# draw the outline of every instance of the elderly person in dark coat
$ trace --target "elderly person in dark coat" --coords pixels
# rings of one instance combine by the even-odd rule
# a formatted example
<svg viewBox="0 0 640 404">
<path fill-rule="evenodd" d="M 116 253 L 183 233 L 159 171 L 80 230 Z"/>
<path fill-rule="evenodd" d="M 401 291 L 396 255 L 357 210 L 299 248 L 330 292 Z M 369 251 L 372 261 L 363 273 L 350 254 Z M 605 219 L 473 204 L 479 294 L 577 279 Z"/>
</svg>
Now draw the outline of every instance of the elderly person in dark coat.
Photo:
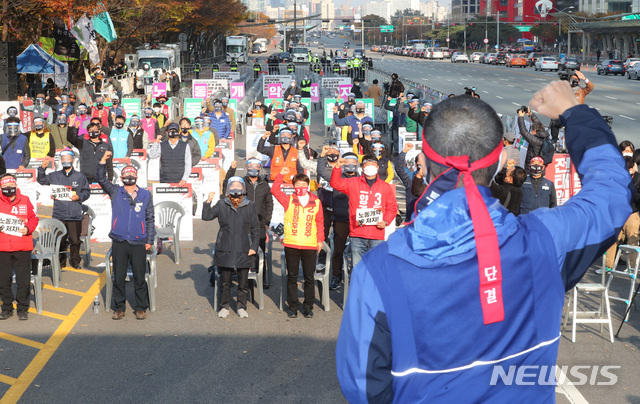
<svg viewBox="0 0 640 404">
<path fill-rule="evenodd" d="M 229 315 L 230 289 L 233 270 L 237 270 L 238 278 L 237 314 L 241 318 L 248 318 L 247 308 L 248 278 L 249 268 L 255 264 L 253 255 L 257 254 L 259 239 L 259 220 L 254 203 L 246 197 L 246 184 L 242 178 L 235 176 L 227 180 L 226 196 L 218 201 L 215 205 L 211 206 L 215 193 L 210 193 L 208 200 L 204 202 L 202 217 L 203 221 L 210 221 L 218 217 L 220 227 L 215 247 L 214 264 L 221 272 L 222 282 L 221 309 L 218 313 L 218 317 L 225 318 Z"/>
</svg>

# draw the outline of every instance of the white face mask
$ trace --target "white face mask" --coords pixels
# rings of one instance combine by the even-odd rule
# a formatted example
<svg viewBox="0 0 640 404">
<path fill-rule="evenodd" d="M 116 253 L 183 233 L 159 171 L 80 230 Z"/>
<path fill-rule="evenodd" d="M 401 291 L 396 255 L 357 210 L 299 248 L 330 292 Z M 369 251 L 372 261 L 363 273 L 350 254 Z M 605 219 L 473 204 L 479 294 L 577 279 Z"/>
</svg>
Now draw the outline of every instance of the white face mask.
<svg viewBox="0 0 640 404">
<path fill-rule="evenodd" d="M 633 153 L 628 152 L 624 152 L 623 154 L 622 152 L 623 157 L 633 157 Z"/>
<path fill-rule="evenodd" d="M 378 172 L 378 168 L 372 165 L 369 165 L 363 169 L 364 174 L 367 176 L 375 176 Z"/>
<path fill-rule="evenodd" d="M 153 107 L 153 111 L 156 113 L 159 113 L 160 112 L 160 108 L 156 107 L 154 109 Z"/>
</svg>

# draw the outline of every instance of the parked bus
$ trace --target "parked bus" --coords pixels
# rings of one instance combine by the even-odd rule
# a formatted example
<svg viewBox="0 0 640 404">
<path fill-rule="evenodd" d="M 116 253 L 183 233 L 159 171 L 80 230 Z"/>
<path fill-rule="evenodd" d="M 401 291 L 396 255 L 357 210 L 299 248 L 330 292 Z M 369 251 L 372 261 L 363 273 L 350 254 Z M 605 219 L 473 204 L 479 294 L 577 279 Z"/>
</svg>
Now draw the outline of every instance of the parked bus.
<svg viewBox="0 0 640 404">
<path fill-rule="evenodd" d="M 523 38 L 519 38 L 516 43 L 516 47 L 520 47 L 526 52 L 530 52 L 534 51 L 534 45 L 533 41 L 528 39 Z"/>
</svg>

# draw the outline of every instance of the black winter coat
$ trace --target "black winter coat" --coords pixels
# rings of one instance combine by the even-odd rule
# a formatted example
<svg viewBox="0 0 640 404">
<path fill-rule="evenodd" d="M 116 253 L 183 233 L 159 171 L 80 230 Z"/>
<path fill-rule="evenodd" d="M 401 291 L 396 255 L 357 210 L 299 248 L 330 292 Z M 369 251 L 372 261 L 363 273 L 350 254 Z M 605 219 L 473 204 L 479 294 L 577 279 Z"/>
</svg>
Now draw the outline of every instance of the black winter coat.
<svg viewBox="0 0 640 404">
<path fill-rule="evenodd" d="M 220 228 L 217 235 L 214 259 L 214 266 L 230 268 L 252 268 L 256 257 L 248 255 L 250 248 L 257 252 L 259 243 L 259 222 L 254 203 L 245 197 L 236 209 L 234 208 L 229 198 L 225 197 L 217 202 L 213 207 L 204 202 L 201 220 L 210 221 L 218 217 Z"/>
<path fill-rule="evenodd" d="M 260 229 L 260 239 L 266 239 L 266 226 L 270 225 L 274 205 L 270 187 L 264 176 L 259 176 L 254 184 L 249 177 L 245 175 L 244 179 L 246 186 L 246 197 L 253 202 L 259 219 Z M 226 192 L 226 186 L 228 179 L 235 175 L 236 169 L 231 167 L 227 172 L 223 186 L 223 192 Z"/>
<path fill-rule="evenodd" d="M 525 139 L 529 144 L 526 155 L 525 162 L 525 168 L 528 174 L 530 167 L 530 161 L 533 157 L 537 157 L 541 155 L 541 151 L 544 141 L 550 135 L 546 132 L 536 133 L 535 135 L 531 134 L 529 130 L 527 130 L 524 120 L 524 117 L 518 117 L 518 124 L 520 132 Z M 532 124 L 540 122 L 538 118 L 535 114 L 531 114 L 530 118 Z"/>
</svg>

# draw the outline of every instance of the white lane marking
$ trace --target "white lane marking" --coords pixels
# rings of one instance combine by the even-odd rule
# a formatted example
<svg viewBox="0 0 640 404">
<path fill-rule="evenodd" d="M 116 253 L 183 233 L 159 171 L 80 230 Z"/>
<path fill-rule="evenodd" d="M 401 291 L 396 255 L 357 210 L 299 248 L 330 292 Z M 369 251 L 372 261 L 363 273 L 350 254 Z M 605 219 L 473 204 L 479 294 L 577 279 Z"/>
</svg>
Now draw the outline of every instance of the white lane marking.
<svg viewBox="0 0 640 404">
<path fill-rule="evenodd" d="M 620 117 L 634 121 L 637 119 L 630 117 L 623 115 L 619 115 Z"/>
<path fill-rule="evenodd" d="M 562 394 L 567 398 L 570 403 L 575 404 L 588 404 L 588 402 L 582 394 L 578 390 L 568 379 L 562 370 L 561 367 L 556 365 L 556 380 L 560 381 L 556 387 L 556 393 Z"/>
<path fill-rule="evenodd" d="M 441 77 L 439 76 L 436 77 L 439 79 L 441 79 Z"/>
<path fill-rule="evenodd" d="M 492 81 L 492 83 L 497 84 L 499 83 L 496 81 Z"/>
<path fill-rule="evenodd" d="M 613 100 L 617 100 L 617 98 L 609 96 L 605 96 L 605 97 Z"/>
<path fill-rule="evenodd" d="M 520 104 L 513 102 L 512 103 L 513 105 L 520 106 Z"/>
<path fill-rule="evenodd" d="M 504 98 L 500 96 L 495 96 L 500 99 L 504 99 Z"/>
<path fill-rule="evenodd" d="M 514 86 L 509 84 L 508 87 L 512 87 L 513 89 Z"/>
<path fill-rule="evenodd" d="M 457 82 L 458 85 L 462 85 L 462 83 L 461 82 Z"/>
<path fill-rule="evenodd" d="M 447 79 L 448 83 L 449 82 L 453 81 L 451 79 Z"/>
<path fill-rule="evenodd" d="M 523 90 L 528 92 L 532 92 L 532 90 L 528 89 L 524 88 L 526 89 L 523 89 Z"/>
<path fill-rule="evenodd" d="M 488 94 L 488 91 L 482 90 L 482 92 Z"/>
</svg>

